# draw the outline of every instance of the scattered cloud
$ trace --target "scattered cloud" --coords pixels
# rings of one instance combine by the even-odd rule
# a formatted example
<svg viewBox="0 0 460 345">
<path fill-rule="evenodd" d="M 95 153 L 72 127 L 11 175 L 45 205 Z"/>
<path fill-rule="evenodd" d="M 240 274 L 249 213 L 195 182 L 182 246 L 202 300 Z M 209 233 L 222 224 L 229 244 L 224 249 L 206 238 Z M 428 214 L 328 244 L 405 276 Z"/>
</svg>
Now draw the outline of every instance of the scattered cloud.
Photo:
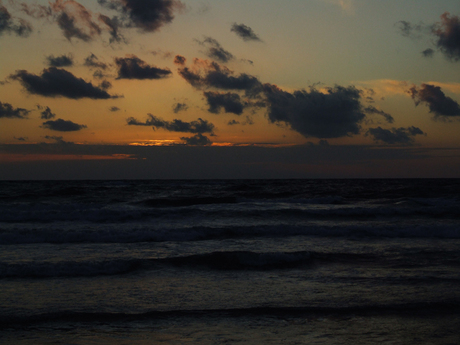
<svg viewBox="0 0 460 345">
<path fill-rule="evenodd" d="M 73 38 L 79 39 L 86 42 L 90 41 L 95 37 L 100 35 L 102 31 L 98 24 L 93 20 L 92 15 L 83 5 L 73 0 L 56 0 L 54 3 L 50 2 L 50 6 L 55 15 L 55 19 L 64 36 L 70 41 Z"/>
<path fill-rule="evenodd" d="M 56 117 L 56 114 L 52 113 L 51 109 L 47 106 L 46 106 L 42 112 L 41 110 L 40 118 L 43 119 L 48 119 L 46 120 L 52 119 Z"/>
<path fill-rule="evenodd" d="M 118 43 L 122 42 L 127 43 L 124 37 L 119 31 L 119 30 L 122 25 L 122 24 L 117 17 L 110 18 L 110 17 L 100 14 L 99 15 L 98 19 L 102 22 L 108 27 L 109 31 L 111 37 L 109 41 L 110 43 L 114 43 L 114 42 Z"/>
<path fill-rule="evenodd" d="M 127 125 L 144 126 L 152 126 L 154 130 L 159 129 L 164 129 L 168 131 L 174 132 L 193 133 L 201 134 L 202 133 L 213 133 L 214 129 L 214 125 L 206 120 L 199 118 L 195 121 L 185 122 L 179 119 L 175 119 L 171 121 L 167 121 L 157 117 L 151 114 L 148 114 L 148 118 L 145 122 L 141 122 L 136 119 L 132 117 L 127 119 Z"/>
<path fill-rule="evenodd" d="M 174 63 L 178 65 L 184 66 L 186 62 L 186 58 L 180 55 L 176 55 L 174 59 Z"/>
<path fill-rule="evenodd" d="M 389 114 L 381 110 L 377 109 L 373 106 L 369 106 L 365 108 L 364 107 L 364 112 L 368 114 L 375 114 L 383 116 L 388 123 L 392 123 L 394 122 L 394 118 Z"/>
<path fill-rule="evenodd" d="M 181 140 L 185 141 L 186 145 L 193 146 L 203 146 L 210 145 L 212 144 L 211 140 L 207 137 L 199 133 L 194 136 L 190 137 L 181 137 Z"/>
<path fill-rule="evenodd" d="M 429 36 L 430 35 L 435 37 L 435 45 L 449 60 L 456 62 L 460 60 L 460 19 L 457 15 L 452 15 L 448 12 L 441 15 L 441 21 L 431 25 L 427 25 L 422 23 L 415 25 L 407 21 L 400 21 L 395 24 L 403 36 L 415 39 L 419 39 L 425 36 Z M 432 57 L 434 53 L 434 49 L 428 48 L 421 53 L 425 57 Z"/>
<path fill-rule="evenodd" d="M 445 95 L 440 86 L 437 86 L 429 84 L 422 84 L 421 87 L 413 86 L 407 91 L 411 96 L 415 102 L 416 106 L 422 103 L 426 104 L 430 109 L 430 113 L 434 113 L 436 117 L 451 117 L 460 116 L 460 106 L 458 102 L 449 97 Z"/>
<path fill-rule="evenodd" d="M 11 104 L 7 103 L 4 103 L 0 102 L 0 118 L 16 118 L 23 119 L 27 118 L 27 117 L 30 112 L 29 110 L 22 108 L 14 108 Z"/>
<path fill-rule="evenodd" d="M 84 63 L 83 65 L 92 68 L 96 68 L 100 69 L 105 70 L 109 67 L 106 63 L 99 61 L 98 57 L 94 54 L 92 53 L 87 57 L 85 58 Z"/>
<path fill-rule="evenodd" d="M 291 129 L 296 131 L 306 137 L 327 138 L 335 138 L 359 134 L 361 128 L 360 124 L 366 116 L 363 112 L 362 106 L 360 101 L 361 95 L 360 91 L 352 86 L 347 87 L 337 86 L 327 89 L 324 94 L 313 87 L 311 87 L 309 91 L 301 90 L 290 93 L 282 90 L 275 85 L 265 84 L 263 88 L 267 100 L 269 121 L 273 123 L 284 123 L 290 126 Z"/>
<path fill-rule="evenodd" d="M 165 78 L 171 75 L 172 73 L 168 68 L 164 68 L 164 69 L 149 65 L 135 55 L 131 55 L 125 58 L 115 58 L 115 63 L 118 69 L 118 79 L 160 79 Z"/>
<path fill-rule="evenodd" d="M 85 125 L 81 125 L 73 122 L 69 120 L 58 119 L 56 120 L 50 120 L 43 123 L 42 128 L 51 129 L 49 130 L 65 132 L 74 131 L 78 131 L 88 127 Z"/>
<path fill-rule="evenodd" d="M 374 141 L 392 145 L 396 144 L 409 145 L 414 144 L 414 137 L 417 135 L 424 135 L 425 133 L 419 128 L 413 126 L 406 128 L 400 128 L 384 129 L 380 127 L 374 128 L 370 128 L 365 135 L 369 135 L 373 137 Z"/>
<path fill-rule="evenodd" d="M 235 58 L 232 54 L 223 48 L 218 41 L 213 38 L 209 37 L 205 37 L 203 41 L 196 40 L 200 45 L 205 46 L 207 50 L 205 52 L 206 55 L 210 58 L 218 61 L 224 63 L 226 63 Z"/>
<path fill-rule="evenodd" d="M 441 22 L 434 25 L 433 29 L 433 33 L 437 39 L 436 45 L 444 55 L 448 58 L 453 61 L 460 61 L 460 18 L 447 12 L 445 12 L 441 17 Z"/>
<path fill-rule="evenodd" d="M 432 58 L 434 55 L 435 51 L 433 49 L 429 48 L 427 49 L 426 49 L 421 53 L 423 57 L 430 58 Z"/>
<path fill-rule="evenodd" d="M 261 41 L 261 40 L 258 35 L 256 35 L 254 31 L 248 26 L 244 24 L 240 24 L 234 23 L 231 28 L 231 31 L 241 38 L 245 41 Z"/>
<path fill-rule="evenodd" d="M 186 111 L 188 109 L 188 105 L 185 103 L 175 103 L 173 106 L 173 112 L 177 114 L 178 113 L 182 111 Z"/>
<path fill-rule="evenodd" d="M 109 111 L 112 112 L 117 112 L 121 110 L 119 107 L 113 106 L 109 108 Z"/>
<path fill-rule="evenodd" d="M 241 115 L 244 109 L 244 105 L 241 100 L 240 96 L 236 93 L 230 93 L 232 92 L 224 93 L 217 92 L 211 91 L 203 92 L 209 106 L 208 111 L 212 113 L 218 114 L 223 107 L 226 113 L 233 113 L 237 115 Z"/>
<path fill-rule="evenodd" d="M 66 67 L 73 66 L 74 63 L 72 55 L 68 54 L 70 55 L 63 55 L 55 57 L 54 55 L 47 56 L 46 59 L 48 66 L 55 67 Z"/>
<path fill-rule="evenodd" d="M 23 86 L 29 93 L 49 97 L 57 97 L 61 96 L 73 99 L 87 98 L 96 99 L 103 99 L 116 98 L 120 96 L 112 96 L 102 89 L 93 85 L 91 82 L 87 82 L 81 78 L 77 78 L 71 73 L 65 70 L 54 67 L 50 67 L 43 70 L 41 75 L 32 74 L 24 70 L 19 70 L 8 77 L 12 79 L 20 81 Z"/>
<path fill-rule="evenodd" d="M 32 26 L 26 21 L 22 19 L 13 17 L 9 12 L 6 7 L 0 3 L 0 37 L 4 32 L 9 34 L 13 33 L 18 36 L 25 37 L 29 36 L 32 31 Z"/>
<path fill-rule="evenodd" d="M 248 97 L 257 97 L 260 93 L 262 89 L 262 83 L 255 77 L 245 73 L 235 76 L 233 71 L 215 62 L 211 62 L 207 60 L 195 59 L 191 67 L 184 66 L 179 68 L 179 75 L 195 88 L 200 89 L 215 88 L 225 90 L 237 90 L 244 91 Z"/>
<path fill-rule="evenodd" d="M 410 38 L 414 39 L 418 39 L 422 37 L 422 34 L 425 30 L 426 26 L 423 24 L 413 24 L 407 21 L 403 20 L 401 20 L 395 24 L 401 35 Z"/>
<path fill-rule="evenodd" d="M 125 27 L 135 27 L 145 32 L 151 32 L 158 31 L 163 26 L 172 22 L 174 18 L 174 13 L 185 8 L 184 4 L 177 0 L 152 0 L 148 1 L 136 0 L 98 0 L 98 3 L 102 6 L 119 12 Z"/>
</svg>

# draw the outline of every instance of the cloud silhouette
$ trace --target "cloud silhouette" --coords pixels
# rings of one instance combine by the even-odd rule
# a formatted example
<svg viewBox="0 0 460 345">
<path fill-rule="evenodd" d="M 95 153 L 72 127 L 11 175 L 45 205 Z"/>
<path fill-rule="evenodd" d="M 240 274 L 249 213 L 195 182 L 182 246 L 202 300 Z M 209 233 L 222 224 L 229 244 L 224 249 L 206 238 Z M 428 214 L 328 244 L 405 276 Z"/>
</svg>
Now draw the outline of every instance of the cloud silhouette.
<svg viewBox="0 0 460 345">
<path fill-rule="evenodd" d="M 150 66 L 136 56 L 132 55 L 125 58 L 115 58 L 115 63 L 118 69 L 118 79 L 161 79 L 169 76 L 173 73 L 167 68 L 162 69 L 154 66 Z"/>
<path fill-rule="evenodd" d="M 81 125 L 73 122 L 69 120 L 57 119 L 58 120 L 53 120 L 47 121 L 43 123 L 42 128 L 51 129 L 49 130 L 65 132 L 74 131 L 78 131 L 88 127 L 85 125 Z"/>
<path fill-rule="evenodd" d="M 185 103 L 175 103 L 173 106 L 173 112 L 177 114 L 178 113 L 182 111 L 186 111 L 188 109 L 188 105 Z"/>
<path fill-rule="evenodd" d="M 414 143 L 414 137 L 417 135 L 421 135 L 425 134 L 421 129 L 413 126 L 406 128 L 400 128 L 384 129 L 380 127 L 374 128 L 370 128 L 365 135 L 369 135 L 373 137 L 374 141 L 381 142 L 388 144 L 397 144 L 410 145 Z"/>
<path fill-rule="evenodd" d="M 179 0 L 151 0 L 147 1 L 143 0 L 98 0 L 99 4 L 107 8 L 118 11 L 122 18 L 125 27 L 135 27 L 145 32 L 151 32 L 158 31 L 163 26 L 172 22 L 174 18 L 174 12 L 178 11 L 184 8 L 184 6 Z"/>
<path fill-rule="evenodd" d="M 234 32 L 241 38 L 245 41 L 261 41 L 261 40 L 254 32 L 250 27 L 243 24 L 240 24 L 234 23 L 231 28 L 231 31 Z"/>
<path fill-rule="evenodd" d="M 71 55 L 63 55 L 55 57 L 54 55 L 50 55 L 46 57 L 46 59 L 48 66 L 55 67 L 64 67 L 73 66 L 74 63 L 73 58 Z"/>
<path fill-rule="evenodd" d="M 232 54 L 223 48 L 218 41 L 213 38 L 209 37 L 204 37 L 206 38 L 202 41 L 196 40 L 198 43 L 206 47 L 207 49 L 204 53 L 210 58 L 216 60 L 223 63 L 226 63 L 235 58 Z"/>
<path fill-rule="evenodd" d="M 95 37 L 100 35 L 102 31 L 98 24 L 93 20 L 92 15 L 83 5 L 73 0 L 62 1 L 50 2 L 50 7 L 54 14 L 55 19 L 64 36 L 70 41 L 73 38 L 79 39 L 86 42 L 90 41 Z"/>
<path fill-rule="evenodd" d="M 135 118 L 131 117 L 126 120 L 128 125 L 143 126 L 152 126 L 154 130 L 157 129 L 164 129 L 168 131 L 174 132 L 193 133 L 213 133 L 214 125 L 206 120 L 199 118 L 195 121 L 185 122 L 179 119 L 175 119 L 172 121 L 167 121 L 148 113 L 148 119 L 144 122 L 139 121 Z"/>
<path fill-rule="evenodd" d="M 327 138 L 335 138 L 359 134 L 361 129 L 360 124 L 366 116 L 363 112 L 362 106 L 360 101 L 361 95 L 359 90 L 352 86 L 347 87 L 337 86 L 327 89 L 325 94 L 311 87 L 309 91 L 301 90 L 290 93 L 282 90 L 275 85 L 265 84 L 263 88 L 267 100 L 269 121 L 273 123 L 284 123 L 288 125 L 294 130 L 306 137 Z"/>
<path fill-rule="evenodd" d="M 41 110 L 40 118 L 43 119 L 48 119 L 46 120 L 52 119 L 56 117 L 56 114 L 52 113 L 51 109 L 47 106 L 47 108 L 46 106 L 42 112 Z"/>
<path fill-rule="evenodd" d="M 32 31 L 32 26 L 26 21 L 22 19 L 13 17 L 9 12 L 6 7 L 0 3 L 0 37 L 4 32 L 9 34 L 13 33 L 18 36 L 25 37 L 29 36 Z"/>
<path fill-rule="evenodd" d="M 0 102 L 0 118 L 16 118 L 23 119 L 27 118 L 28 114 L 30 113 L 30 111 L 23 108 L 14 108 L 11 104 L 7 103 L 4 103 Z"/>
<path fill-rule="evenodd" d="M 218 114 L 223 107 L 226 113 L 233 113 L 238 115 L 242 114 L 244 108 L 244 104 L 243 104 L 239 95 L 235 93 L 227 92 L 229 93 L 223 93 L 210 91 L 206 92 L 203 92 L 209 106 L 208 111 L 212 113 Z"/>
<path fill-rule="evenodd" d="M 460 18 L 454 15 L 450 15 L 447 11 L 441 17 L 441 22 L 436 24 L 433 29 L 433 33 L 437 38 L 437 46 L 445 56 L 454 61 L 460 61 Z"/>
<path fill-rule="evenodd" d="M 392 123 L 394 122 L 394 118 L 389 114 L 381 110 L 377 109 L 373 106 L 369 106 L 365 108 L 364 107 L 364 112 L 368 114 L 375 114 L 383 116 L 388 123 Z"/>
<path fill-rule="evenodd" d="M 83 65 L 92 68 L 96 68 L 100 69 L 105 70 L 109 67 L 108 66 L 106 63 L 101 62 L 95 54 L 91 53 L 90 55 L 85 58 L 84 63 Z"/>
<path fill-rule="evenodd" d="M 116 98 L 120 96 L 112 96 L 101 88 L 94 86 L 91 82 L 87 82 L 81 78 L 77 78 L 71 73 L 65 70 L 54 67 L 50 67 L 43 70 L 41 75 L 32 74 L 24 70 L 19 70 L 14 74 L 10 75 L 9 78 L 20 81 L 23 86 L 29 93 L 49 97 L 57 97 L 61 96 L 73 99 L 87 98 L 96 99 L 103 99 Z"/>
<path fill-rule="evenodd" d="M 196 89 L 202 89 L 213 88 L 225 90 L 235 90 L 244 91 L 248 97 L 255 97 L 259 96 L 262 90 L 262 83 L 255 77 L 245 73 L 235 76 L 234 72 L 226 67 L 221 65 L 216 62 L 211 62 L 207 60 L 195 59 L 191 67 L 183 66 L 178 69 L 178 72 L 180 76 Z"/>
<path fill-rule="evenodd" d="M 460 107 L 459 103 L 444 94 L 444 93 L 439 86 L 432 85 L 428 84 L 422 84 L 420 88 L 417 88 L 415 85 L 408 90 L 416 105 L 423 103 L 429 107 L 430 113 L 434 113 L 436 117 L 451 117 L 460 116 Z"/>
</svg>

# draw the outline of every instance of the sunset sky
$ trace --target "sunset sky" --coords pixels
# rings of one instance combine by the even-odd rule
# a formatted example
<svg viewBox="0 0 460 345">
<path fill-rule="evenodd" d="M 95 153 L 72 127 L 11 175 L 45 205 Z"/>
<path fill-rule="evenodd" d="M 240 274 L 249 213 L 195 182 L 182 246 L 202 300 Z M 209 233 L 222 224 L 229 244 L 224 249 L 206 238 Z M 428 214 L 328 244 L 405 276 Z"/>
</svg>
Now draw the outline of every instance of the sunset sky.
<svg viewBox="0 0 460 345">
<path fill-rule="evenodd" d="M 137 178 L 303 178 L 460 177 L 460 1 L 456 0 L 179 0 L 78 0 L 32 1 L 0 0 L 0 179 L 114 179 Z"/>
</svg>

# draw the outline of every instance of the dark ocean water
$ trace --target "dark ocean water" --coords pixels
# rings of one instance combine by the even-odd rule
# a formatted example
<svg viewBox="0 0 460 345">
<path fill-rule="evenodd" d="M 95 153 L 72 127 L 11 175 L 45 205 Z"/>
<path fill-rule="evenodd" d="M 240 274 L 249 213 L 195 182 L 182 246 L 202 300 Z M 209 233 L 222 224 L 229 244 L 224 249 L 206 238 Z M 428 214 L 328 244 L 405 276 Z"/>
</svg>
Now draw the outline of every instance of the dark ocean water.
<svg viewBox="0 0 460 345">
<path fill-rule="evenodd" d="M 181 344 L 185 343 L 208 344 L 232 343 L 259 344 L 457 344 L 460 336 L 460 180 L 278 180 L 92 181 L 0 182 L 0 344 Z"/>
</svg>

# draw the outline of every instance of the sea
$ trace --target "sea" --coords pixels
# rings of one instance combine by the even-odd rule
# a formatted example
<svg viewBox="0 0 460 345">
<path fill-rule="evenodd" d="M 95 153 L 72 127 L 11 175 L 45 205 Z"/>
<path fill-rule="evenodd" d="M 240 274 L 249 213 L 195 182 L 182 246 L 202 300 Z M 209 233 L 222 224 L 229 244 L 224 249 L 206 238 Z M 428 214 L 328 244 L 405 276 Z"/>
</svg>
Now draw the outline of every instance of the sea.
<svg viewBox="0 0 460 345">
<path fill-rule="evenodd" d="M 295 180 L 130 180 L 108 181 L 0 181 L 0 344 L 371 344 L 460 344 L 460 179 L 379 179 Z"/>
</svg>

